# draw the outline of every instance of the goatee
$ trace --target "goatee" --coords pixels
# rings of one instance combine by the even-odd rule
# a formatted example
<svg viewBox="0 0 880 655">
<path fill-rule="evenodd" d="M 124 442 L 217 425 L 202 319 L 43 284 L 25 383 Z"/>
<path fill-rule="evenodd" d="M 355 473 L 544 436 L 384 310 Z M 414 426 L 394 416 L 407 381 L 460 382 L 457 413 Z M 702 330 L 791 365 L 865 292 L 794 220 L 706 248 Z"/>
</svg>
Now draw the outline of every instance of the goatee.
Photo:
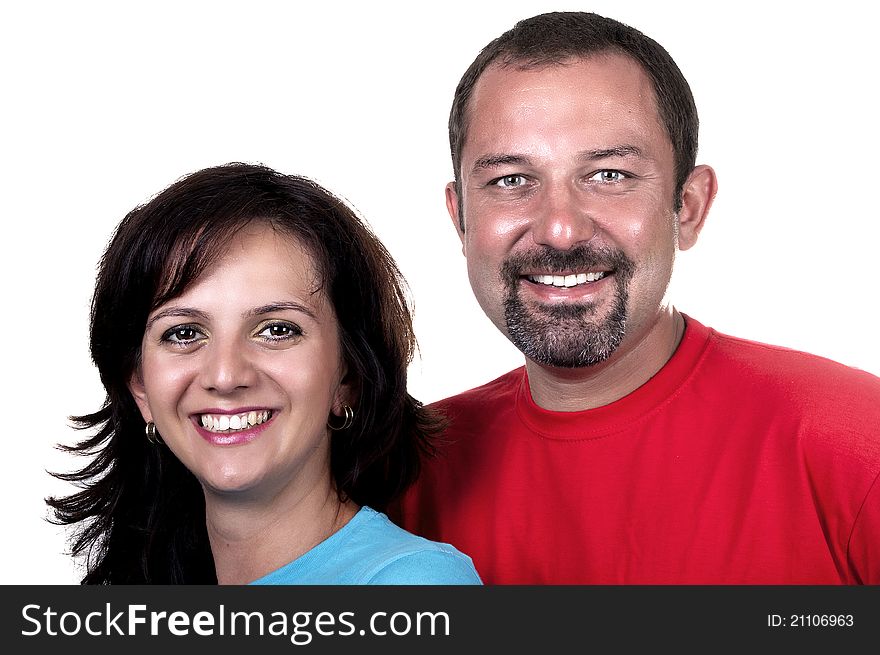
<svg viewBox="0 0 880 655">
<path fill-rule="evenodd" d="M 511 256 L 502 266 L 501 275 L 506 287 L 504 306 L 506 326 L 511 341 L 523 354 L 539 363 L 562 368 L 576 368 L 592 366 L 607 360 L 619 346 L 626 333 L 628 290 L 635 268 L 634 264 L 622 251 L 584 244 L 563 252 L 547 247 Z M 560 274 L 597 269 L 607 271 L 613 278 L 614 296 L 610 310 L 603 316 L 597 316 L 597 305 L 593 302 L 525 305 L 520 295 L 523 272 L 536 270 L 549 274 Z"/>
</svg>

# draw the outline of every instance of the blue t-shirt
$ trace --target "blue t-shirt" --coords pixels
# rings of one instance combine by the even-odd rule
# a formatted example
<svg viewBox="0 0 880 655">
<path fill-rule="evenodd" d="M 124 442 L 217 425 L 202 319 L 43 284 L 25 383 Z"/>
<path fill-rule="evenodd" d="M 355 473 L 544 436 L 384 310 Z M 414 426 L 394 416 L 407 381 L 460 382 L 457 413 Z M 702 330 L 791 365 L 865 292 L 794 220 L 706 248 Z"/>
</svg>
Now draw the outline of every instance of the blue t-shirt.
<svg viewBox="0 0 880 655">
<path fill-rule="evenodd" d="M 390 521 L 386 515 L 364 505 L 343 528 L 295 560 L 251 583 L 258 585 L 280 584 L 349 585 L 477 585 L 482 584 L 470 558 L 448 544 L 430 541 L 407 532 Z"/>
</svg>

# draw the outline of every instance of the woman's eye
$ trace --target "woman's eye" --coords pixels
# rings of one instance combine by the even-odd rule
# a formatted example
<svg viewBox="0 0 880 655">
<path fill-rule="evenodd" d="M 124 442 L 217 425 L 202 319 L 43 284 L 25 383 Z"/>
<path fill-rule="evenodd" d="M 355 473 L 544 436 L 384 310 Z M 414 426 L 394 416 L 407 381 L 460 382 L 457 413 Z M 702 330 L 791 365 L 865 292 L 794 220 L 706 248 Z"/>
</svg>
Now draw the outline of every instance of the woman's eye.
<svg viewBox="0 0 880 655">
<path fill-rule="evenodd" d="M 270 340 L 283 340 L 302 335 L 302 331 L 297 325 L 286 323 L 272 323 L 264 327 L 257 335 L 261 337 Z"/>
<path fill-rule="evenodd" d="M 166 331 L 162 336 L 162 340 L 177 344 L 189 344 L 205 336 L 196 327 L 190 326 L 177 326 Z"/>
<path fill-rule="evenodd" d="M 521 186 L 526 183 L 525 177 L 521 175 L 507 175 L 493 181 L 493 185 L 505 188 L 509 188 Z"/>
<path fill-rule="evenodd" d="M 621 171 L 608 169 L 606 170 L 602 170 L 595 173 L 590 177 L 590 181 L 595 181 L 605 183 L 612 183 L 619 182 L 629 177 Z"/>
</svg>

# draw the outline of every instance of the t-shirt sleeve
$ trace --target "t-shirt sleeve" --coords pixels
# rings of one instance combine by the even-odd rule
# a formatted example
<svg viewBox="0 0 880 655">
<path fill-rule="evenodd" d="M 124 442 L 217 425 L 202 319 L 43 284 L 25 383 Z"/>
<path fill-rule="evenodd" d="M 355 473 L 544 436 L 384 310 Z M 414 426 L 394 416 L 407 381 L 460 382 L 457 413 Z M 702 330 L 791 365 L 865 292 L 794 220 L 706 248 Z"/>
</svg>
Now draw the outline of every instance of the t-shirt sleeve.
<svg viewBox="0 0 880 655">
<path fill-rule="evenodd" d="M 461 553 L 429 550 L 411 553 L 392 559 L 380 569 L 369 579 L 368 584 L 379 585 L 481 585 L 482 583 L 470 559 Z"/>
<path fill-rule="evenodd" d="M 880 475 L 874 481 L 872 487 L 859 511 L 850 540 L 848 550 L 848 558 L 851 567 L 857 577 L 857 582 L 863 584 L 876 585 L 880 584 Z"/>
</svg>

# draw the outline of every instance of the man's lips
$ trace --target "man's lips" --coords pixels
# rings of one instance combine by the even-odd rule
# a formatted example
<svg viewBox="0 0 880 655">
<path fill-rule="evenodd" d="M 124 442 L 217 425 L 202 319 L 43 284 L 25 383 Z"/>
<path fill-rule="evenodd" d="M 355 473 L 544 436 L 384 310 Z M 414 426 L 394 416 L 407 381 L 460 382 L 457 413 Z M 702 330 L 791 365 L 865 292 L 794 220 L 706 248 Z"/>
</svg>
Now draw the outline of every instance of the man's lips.
<svg viewBox="0 0 880 655">
<path fill-rule="evenodd" d="M 580 244 L 564 252 L 545 246 L 512 254 L 501 264 L 500 277 L 506 284 L 510 293 L 515 293 L 518 285 L 541 296 L 557 294 L 561 299 L 575 292 L 589 294 L 616 281 L 623 285 L 632 275 L 634 265 L 623 252 L 602 246 L 586 244 Z"/>
<path fill-rule="evenodd" d="M 571 288 L 596 282 L 614 273 L 612 271 L 591 271 L 589 272 L 574 272 L 562 274 L 548 273 L 530 273 L 522 275 L 521 277 L 535 284 L 560 288 Z"/>
</svg>

